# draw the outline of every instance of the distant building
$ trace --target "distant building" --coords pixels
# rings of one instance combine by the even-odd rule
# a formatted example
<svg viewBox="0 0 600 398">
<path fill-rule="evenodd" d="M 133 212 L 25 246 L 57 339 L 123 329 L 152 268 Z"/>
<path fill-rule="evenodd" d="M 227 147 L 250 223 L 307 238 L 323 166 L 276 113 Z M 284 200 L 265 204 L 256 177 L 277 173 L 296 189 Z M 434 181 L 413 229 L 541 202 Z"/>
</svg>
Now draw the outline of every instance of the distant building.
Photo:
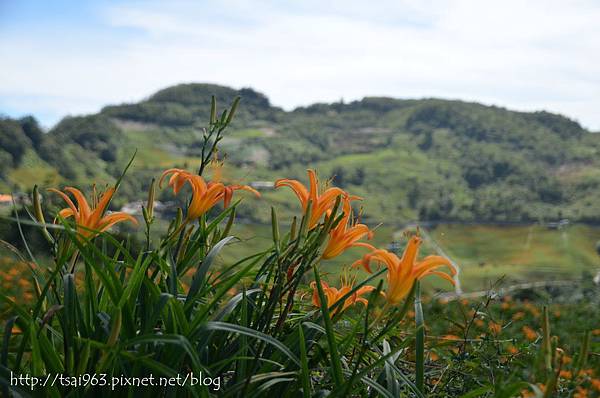
<svg viewBox="0 0 600 398">
<path fill-rule="evenodd" d="M 13 195 L 9 194 L 0 194 L 0 207 L 8 207 L 13 205 L 13 200 L 15 204 L 30 204 L 30 200 L 27 194 L 22 193 L 18 193 Z"/>
<path fill-rule="evenodd" d="M 390 243 L 389 243 L 386 250 L 396 253 L 400 251 L 404 248 L 405 245 L 398 241 L 394 241 Z"/>
<path fill-rule="evenodd" d="M 142 215 L 142 207 L 146 206 L 147 202 L 140 200 L 138 201 L 130 202 L 121 207 L 120 211 L 128 214 L 135 215 Z M 165 203 L 155 200 L 154 203 L 154 212 L 159 213 L 163 212 L 171 206 L 173 206 L 173 202 L 169 202 Z"/>
<path fill-rule="evenodd" d="M 570 223 L 571 222 L 567 219 L 562 219 L 557 222 L 550 222 L 546 224 L 547 228 L 550 229 L 561 229 L 568 226 Z"/>
<path fill-rule="evenodd" d="M 0 194 L 0 205 L 4 206 L 11 205 L 12 203 L 12 195 L 6 194 Z"/>
<path fill-rule="evenodd" d="M 249 184 L 252 188 L 253 188 L 257 190 L 273 190 L 274 188 L 274 182 L 270 181 L 254 181 Z"/>
</svg>

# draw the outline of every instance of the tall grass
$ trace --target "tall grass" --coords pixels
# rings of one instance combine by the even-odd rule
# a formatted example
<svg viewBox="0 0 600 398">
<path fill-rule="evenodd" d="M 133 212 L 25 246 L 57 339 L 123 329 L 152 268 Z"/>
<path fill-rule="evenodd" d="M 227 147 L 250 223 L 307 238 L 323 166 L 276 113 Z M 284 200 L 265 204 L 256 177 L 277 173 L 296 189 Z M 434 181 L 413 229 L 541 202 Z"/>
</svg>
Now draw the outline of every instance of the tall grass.
<svg viewBox="0 0 600 398">
<path fill-rule="evenodd" d="M 32 219 L 14 221 L 37 225 L 51 247 L 52 264 L 38 264 L 30 269 L 36 298 L 25 306 L 0 293 L 0 299 L 12 312 L 4 328 L 0 359 L 0 379 L 5 395 L 62 397 L 104 396 L 155 397 L 195 396 L 257 397 L 269 395 L 282 397 L 341 396 L 425 397 L 425 329 L 420 290 L 416 289 L 417 326 L 403 321 L 415 297 L 415 288 L 401 306 L 380 306 L 384 269 L 355 285 L 334 303 L 328 302 L 320 280 L 328 265 L 321 262 L 321 251 L 329 233 L 342 219 L 339 200 L 320 224 L 311 229 L 305 215 L 281 231 L 276 210 L 272 210 L 272 245 L 268 249 L 230 263 L 220 264 L 219 257 L 237 239 L 230 234 L 240 202 L 187 223 L 184 208 L 172 222 L 165 236 L 152 241 L 154 182 L 142 215 L 146 240 L 143 250 L 135 250 L 125 241 L 120 241 L 108 231 L 84 237 L 72 222 L 59 216 L 55 224 L 46 223 L 36 190 Z M 237 101 L 218 117 L 214 100 L 209 125 L 205 131 L 199 175 L 203 174 L 234 114 Z M 111 385 L 113 378 L 182 377 L 190 373 L 219 379 L 218 391 L 215 385 L 149 386 Z M 58 374 L 73 377 L 71 385 L 18 386 L 11 382 L 11 375 L 53 376 Z M 344 303 L 355 295 L 360 288 L 371 283 L 378 285 L 369 295 L 368 305 L 343 310 Z M 315 280 L 320 307 L 309 307 L 308 281 Z M 406 354 L 416 352 L 414 362 Z M 304 213 L 309 215 L 313 202 Z"/>
<path fill-rule="evenodd" d="M 352 317 L 332 316 L 319 283 L 322 305 L 320 309 L 309 309 L 297 299 L 306 289 L 306 281 L 313 272 L 318 282 L 320 250 L 328 233 L 341 218 L 338 204 L 322 224 L 309 230 L 306 217 L 280 235 L 277 215 L 273 209 L 273 243 L 271 248 L 230 264 L 216 265 L 219 255 L 236 239 L 229 234 L 239 202 L 209 217 L 203 216 L 195 223 L 185 223 L 180 216 L 173 220 L 167 235 L 152 243 L 154 182 L 144 212 L 145 250 L 136 252 L 107 232 L 84 239 L 73 223 L 59 217 L 58 224 L 47 224 L 39 210 L 28 223 L 36 223 L 52 248 L 52 265 L 33 268 L 31 276 L 36 287 L 36 298 L 30 305 L 21 305 L 1 294 L 0 299 L 11 308 L 13 315 L 7 322 L 3 340 L 0 379 L 5 391 L 26 396 L 109 396 L 117 394 L 107 386 L 91 385 L 30 387 L 11 385 L 11 375 L 24 374 L 43 377 L 56 374 L 67 376 L 94 375 L 103 383 L 104 377 L 144 377 L 149 375 L 173 377 L 191 372 L 221 379 L 219 392 L 212 386 L 145 387 L 117 386 L 119 396 L 208 396 L 215 394 L 226 396 L 261 396 L 268 391 L 286 396 L 311 396 L 318 392 L 337 395 L 378 393 L 393 397 L 391 381 L 417 396 L 423 396 L 407 376 L 388 360 L 406 345 L 405 341 L 379 355 L 386 334 L 375 335 L 375 330 L 360 327 L 372 309 Z M 214 100 L 209 126 L 205 131 L 199 175 L 204 172 L 235 111 L 237 99 L 231 109 L 217 116 Z M 359 284 L 337 303 L 342 302 L 357 291 Z M 38 211 L 39 193 L 35 191 L 34 197 Z M 359 356 L 355 351 L 359 345 L 365 348 Z M 388 375 L 383 377 L 386 360 Z"/>
</svg>

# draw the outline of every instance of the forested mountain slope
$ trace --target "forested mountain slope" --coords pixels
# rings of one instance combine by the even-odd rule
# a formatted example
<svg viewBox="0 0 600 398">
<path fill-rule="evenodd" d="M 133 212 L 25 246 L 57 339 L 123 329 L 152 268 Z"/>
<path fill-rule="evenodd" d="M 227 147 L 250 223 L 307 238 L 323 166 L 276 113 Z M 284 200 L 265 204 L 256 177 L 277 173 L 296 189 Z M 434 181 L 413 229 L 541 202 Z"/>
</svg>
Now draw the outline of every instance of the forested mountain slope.
<svg viewBox="0 0 600 398">
<path fill-rule="evenodd" d="M 435 99 L 405 100 L 372 97 L 348 103 L 316 104 L 288 112 L 271 105 L 267 97 L 251 89 L 234 90 L 226 87 L 203 84 L 185 84 L 163 89 L 140 103 L 107 106 L 98 114 L 65 119 L 44 135 L 33 118 L 0 120 L 0 185 L 2 193 L 30 189 L 33 184 L 48 185 L 76 184 L 85 187 L 91 184 L 114 181 L 136 149 L 139 153 L 114 205 L 142 198 L 151 178 L 170 166 L 194 168 L 204 126 L 207 121 L 211 95 L 216 95 L 220 106 L 225 107 L 238 94 L 242 99 L 232 127 L 226 134 L 221 155 L 227 158 L 226 177 L 233 181 L 273 180 L 280 177 L 305 179 L 306 167 L 316 168 L 323 177 L 332 177 L 335 184 L 365 197 L 365 217 L 373 221 L 446 220 L 469 221 L 528 221 L 563 218 L 600 223 L 600 134 L 591 133 L 566 117 L 545 112 L 525 113 L 471 103 Z M 296 209 L 295 198 L 288 192 L 266 191 L 263 199 L 279 202 L 285 208 Z M 244 216 L 257 219 L 267 218 L 268 206 L 259 206 L 249 197 Z M 172 198 L 168 192 L 163 192 L 163 199 Z"/>
</svg>

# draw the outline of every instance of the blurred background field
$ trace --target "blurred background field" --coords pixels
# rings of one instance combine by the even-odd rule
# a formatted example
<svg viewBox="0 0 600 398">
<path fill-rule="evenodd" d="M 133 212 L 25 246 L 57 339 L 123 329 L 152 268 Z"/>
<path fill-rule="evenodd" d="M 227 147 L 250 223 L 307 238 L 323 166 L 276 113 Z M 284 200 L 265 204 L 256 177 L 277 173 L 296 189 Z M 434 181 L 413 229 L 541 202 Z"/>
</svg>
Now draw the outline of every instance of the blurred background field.
<svg viewBox="0 0 600 398">
<path fill-rule="evenodd" d="M 463 292 L 484 291 L 501 279 L 504 286 L 530 282 L 590 279 L 600 273 L 600 259 L 596 245 L 600 238 L 600 228 L 582 224 L 567 225 L 558 229 L 539 224 L 525 225 L 480 225 L 451 223 L 419 228 L 427 235 L 422 251 L 424 255 L 441 252 L 453 260 L 460 269 L 460 284 Z M 220 254 L 221 264 L 229 264 L 239 259 L 269 248 L 272 243 L 271 225 L 239 222 L 231 231 L 239 240 L 232 243 Z M 404 246 L 403 231 L 415 231 L 415 226 L 404 227 L 382 224 L 376 230 L 374 238 L 369 242 L 378 247 L 382 247 L 401 252 Z M 323 272 L 333 281 L 356 260 L 366 253 L 365 249 L 354 247 L 335 259 L 325 261 Z M 12 251 L 4 248 L 0 251 L 0 270 L 6 275 L 13 275 L 16 271 L 10 270 L 17 266 L 19 277 L 26 277 L 28 270 Z M 443 281 L 433 278 L 429 281 L 425 280 L 425 286 L 432 291 L 452 291 L 452 287 Z M 121 234 L 139 245 L 143 237 L 142 231 L 130 228 Z M 14 290 L 17 297 L 21 296 L 22 288 L 11 279 L 4 280 L 4 289 Z M 155 235 L 160 234 L 167 227 L 160 221 L 155 227 Z M 34 250 L 44 243 L 38 237 L 30 242 Z M 34 237 L 36 232 L 24 225 L 28 237 Z M 11 227 L 16 236 L 16 226 L 3 221 L 5 227 Z M 356 269 L 358 276 L 367 276 L 362 270 Z M 43 254 L 39 253 L 38 260 L 44 261 Z M 290 226 L 282 224 L 282 232 Z M 20 237 L 14 236 L 18 247 Z"/>
<path fill-rule="evenodd" d="M 566 226 L 559 230 L 540 225 L 518 226 L 441 224 L 434 227 L 422 228 L 434 242 L 426 240 L 422 254 L 432 254 L 439 248 L 460 267 L 460 280 L 462 289 L 466 292 L 485 290 L 501 279 L 505 286 L 529 282 L 545 281 L 575 280 L 594 277 L 600 270 L 600 259 L 596 249 L 596 243 L 600 238 L 600 228 L 581 224 Z M 233 231 L 241 240 L 232 244 L 223 252 L 222 261 L 227 264 L 239 257 L 249 255 L 260 249 L 267 249 L 271 243 L 271 226 L 259 224 L 238 224 Z M 376 231 L 374 239 L 370 242 L 378 247 L 387 247 L 401 252 L 405 242 L 402 238 L 402 231 L 392 226 L 382 225 Z M 332 280 L 366 252 L 363 248 L 354 248 L 349 250 L 339 257 L 324 262 L 324 270 Z M 445 291 L 453 289 L 443 281 L 433 278 L 424 285 L 437 290 Z M 360 275 L 367 276 L 358 270 Z"/>
<path fill-rule="evenodd" d="M 238 89 L 208 84 L 183 84 L 164 89 L 140 102 L 106 106 L 96 114 L 66 118 L 45 133 L 34 118 L 0 119 L 0 158 L 0 191 L 4 196 L 0 212 L 9 216 L 13 196 L 21 208 L 34 184 L 39 184 L 50 219 L 61 204 L 58 197 L 46 193 L 45 188 L 75 185 L 88 192 L 94 182 L 99 187 L 113 183 L 135 151 L 137 156 L 112 204 L 112 210 L 125 210 L 138 216 L 150 182 L 169 166 L 196 170 L 211 95 L 215 94 L 219 104 L 228 104 L 236 95 L 242 98 L 236 118 L 220 144 L 219 158 L 226 160 L 221 176 L 225 182 L 251 184 L 262 192 L 260 200 L 244 194 L 235 231 L 241 240 L 222 252 L 224 263 L 267 247 L 270 241 L 270 207 L 276 207 L 283 226 L 300 213 L 297 199 L 288 189 L 272 190 L 273 182 L 279 178 L 294 178 L 305 182 L 307 166 L 317 170 L 322 180 L 363 197 L 354 209 L 363 222 L 376 229 L 375 245 L 403 250 L 402 230 L 408 225 L 421 227 L 432 241 L 425 244 L 424 251 L 432 254 L 438 247 L 460 267 L 461 288 L 465 291 L 484 290 L 500 278 L 507 284 L 593 277 L 600 267 L 596 246 L 600 236 L 600 162 L 600 134 L 593 133 L 567 117 L 546 112 L 520 112 L 474 103 L 433 99 L 407 100 L 373 96 L 350 102 L 319 103 L 287 111 L 272 105 L 264 94 L 249 88 Z M 185 206 L 189 191 L 175 198 L 167 188 L 157 192 L 163 218 L 172 217 L 177 207 Z M 332 278 L 365 253 L 357 248 L 329 262 L 327 270 Z M 0 238 L 25 250 L 14 221 L 0 220 Z M 120 230 L 121 235 L 139 241 L 144 231 L 129 228 Z M 25 228 L 33 252 L 42 242 L 32 230 Z M 450 288 L 438 282 L 429 288 L 446 290 Z"/>
</svg>

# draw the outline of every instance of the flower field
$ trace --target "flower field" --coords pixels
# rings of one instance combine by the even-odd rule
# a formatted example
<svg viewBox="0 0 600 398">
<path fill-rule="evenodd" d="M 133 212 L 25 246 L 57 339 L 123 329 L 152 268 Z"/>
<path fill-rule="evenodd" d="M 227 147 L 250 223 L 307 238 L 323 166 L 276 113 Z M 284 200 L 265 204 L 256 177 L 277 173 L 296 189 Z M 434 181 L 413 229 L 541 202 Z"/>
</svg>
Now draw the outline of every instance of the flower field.
<svg viewBox="0 0 600 398">
<path fill-rule="evenodd" d="M 396 250 L 376 245 L 378 230 L 361 222 L 360 204 L 363 199 L 319 179 L 316 171 L 309 169 L 306 181 L 283 178 L 275 181 L 275 189 L 293 193 L 298 198 L 298 213 L 292 219 L 281 220 L 276 208 L 271 208 L 270 243 L 245 256 L 223 256 L 235 242 L 236 212 L 246 196 L 260 197 L 260 193 L 248 185 L 223 182 L 218 148 L 236 112 L 237 100 L 219 116 L 213 97 L 209 122 L 205 130 L 198 171 L 170 167 L 152 181 L 140 220 L 126 213 L 107 211 L 129 169 L 110 187 L 85 191 L 71 187 L 48 191 L 63 207 L 47 206 L 36 188 L 32 192 L 29 219 L 13 218 L 16 227 L 34 226 L 49 248 L 47 253 L 15 252 L 2 259 L 0 313 L 4 325 L 0 359 L 0 382 L 5 396 L 69 396 L 260 397 L 276 394 L 283 397 L 554 397 L 600 397 L 600 288 L 589 278 L 570 288 L 529 290 L 498 296 L 492 291 L 476 299 L 434 297 L 422 282 L 434 280 L 436 285 L 450 291 L 457 282 L 457 266 L 442 253 L 423 252 L 424 238 L 418 227 L 405 231 L 400 240 L 403 248 Z M 162 234 L 155 234 L 154 200 L 160 188 L 187 199 Z M 141 248 L 113 232 L 120 226 L 137 229 L 145 237 Z M 177 381 L 169 385 L 124 383 L 122 379 L 141 380 L 150 376 Z M 181 376 L 190 374 L 210 377 L 213 384 L 178 382 Z M 68 382 L 15 383 L 15 374 Z M 360 253 L 342 267 L 335 261 L 351 253 Z"/>
</svg>

